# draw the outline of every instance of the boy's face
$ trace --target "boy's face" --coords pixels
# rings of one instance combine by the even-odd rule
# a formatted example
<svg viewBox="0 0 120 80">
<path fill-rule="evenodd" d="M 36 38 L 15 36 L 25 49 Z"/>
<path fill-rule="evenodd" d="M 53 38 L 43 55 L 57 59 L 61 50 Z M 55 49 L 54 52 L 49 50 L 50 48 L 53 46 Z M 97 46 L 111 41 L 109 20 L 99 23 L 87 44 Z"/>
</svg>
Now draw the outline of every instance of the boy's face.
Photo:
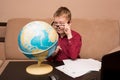
<svg viewBox="0 0 120 80">
<path fill-rule="evenodd" d="M 65 33 L 64 30 L 67 23 L 68 25 L 68 21 L 66 17 L 64 16 L 60 16 L 58 17 L 54 17 L 54 21 L 53 26 L 59 34 L 64 34 Z"/>
</svg>

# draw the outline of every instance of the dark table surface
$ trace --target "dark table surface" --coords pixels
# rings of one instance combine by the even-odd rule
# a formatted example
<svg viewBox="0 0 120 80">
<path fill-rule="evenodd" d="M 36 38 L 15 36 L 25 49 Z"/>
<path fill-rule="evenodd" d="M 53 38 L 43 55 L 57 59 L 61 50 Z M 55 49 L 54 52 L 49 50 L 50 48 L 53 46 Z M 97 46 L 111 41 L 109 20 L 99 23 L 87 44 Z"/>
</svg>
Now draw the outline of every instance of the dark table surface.
<svg viewBox="0 0 120 80">
<path fill-rule="evenodd" d="M 63 65 L 63 62 L 42 62 L 48 64 L 49 64 L 53 66 L 53 71 L 48 74 L 44 75 L 32 75 L 27 73 L 26 71 L 26 67 L 32 64 L 37 64 L 37 61 L 23 61 L 19 62 L 15 61 L 13 62 L 9 62 L 2 74 L 0 76 L 0 80 L 51 80 L 50 77 L 50 76 L 54 76 L 56 79 L 57 80 L 100 80 L 100 72 L 94 71 L 92 71 L 82 76 L 75 78 L 73 78 L 56 69 L 54 68 L 57 66 Z"/>
</svg>

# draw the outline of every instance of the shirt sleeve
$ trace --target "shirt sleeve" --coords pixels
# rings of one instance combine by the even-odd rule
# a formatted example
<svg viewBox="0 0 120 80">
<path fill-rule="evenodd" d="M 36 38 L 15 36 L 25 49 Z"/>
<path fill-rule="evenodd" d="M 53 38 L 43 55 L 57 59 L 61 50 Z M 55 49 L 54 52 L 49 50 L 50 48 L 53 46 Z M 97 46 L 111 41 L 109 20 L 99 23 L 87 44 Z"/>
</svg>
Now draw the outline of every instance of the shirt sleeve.
<svg viewBox="0 0 120 80">
<path fill-rule="evenodd" d="M 74 59 L 78 58 L 78 56 L 79 56 L 82 44 L 81 36 L 78 34 L 74 35 L 73 36 L 71 39 L 68 39 L 68 53 L 67 54 L 69 58 Z"/>
</svg>

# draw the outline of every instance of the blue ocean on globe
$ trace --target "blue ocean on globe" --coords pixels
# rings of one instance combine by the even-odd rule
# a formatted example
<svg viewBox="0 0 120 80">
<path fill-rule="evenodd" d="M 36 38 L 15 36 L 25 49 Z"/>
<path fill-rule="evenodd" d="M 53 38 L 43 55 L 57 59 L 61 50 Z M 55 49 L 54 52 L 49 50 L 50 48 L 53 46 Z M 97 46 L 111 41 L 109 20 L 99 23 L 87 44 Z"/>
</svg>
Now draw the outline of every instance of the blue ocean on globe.
<svg viewBox="0 0 120 80">
<path fill-rule="evenodd" d="M 29 58 L 34 59 L 36 59 L 36 55 L 43 54 L 44 54 L 45 51 L 48 51 L 48 56 L 47 54 L 46 58 L 52 55 L 52 54 L 56 48 L 58 39 L 58 35 L 52 26 L 45 22 L 41 21 L 33 21 L 31 22 L 26 25 L 21 29 L 19 34 L 18 37 L 18 45 L 21 52 Z"/>
</svg>

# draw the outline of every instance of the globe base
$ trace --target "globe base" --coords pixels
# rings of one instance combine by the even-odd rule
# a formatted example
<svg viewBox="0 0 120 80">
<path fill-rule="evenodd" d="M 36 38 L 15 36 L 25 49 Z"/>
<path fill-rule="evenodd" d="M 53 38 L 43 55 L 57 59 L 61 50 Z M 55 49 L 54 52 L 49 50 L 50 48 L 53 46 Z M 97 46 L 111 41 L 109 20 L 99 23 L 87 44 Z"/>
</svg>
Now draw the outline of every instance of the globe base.
<svg viewBox="0 0 120 80">
<path fill-rule="evenodd" d="M 26 68 L 26 72 L 33 75 L 42 75 L 50 73 L 53 69 L 54 68 L 50 65 L 46 64 L 39 64 L 41 65 L 37 64 L 32 64 L 34 65 L 31 65 Z"/>
</svg>

